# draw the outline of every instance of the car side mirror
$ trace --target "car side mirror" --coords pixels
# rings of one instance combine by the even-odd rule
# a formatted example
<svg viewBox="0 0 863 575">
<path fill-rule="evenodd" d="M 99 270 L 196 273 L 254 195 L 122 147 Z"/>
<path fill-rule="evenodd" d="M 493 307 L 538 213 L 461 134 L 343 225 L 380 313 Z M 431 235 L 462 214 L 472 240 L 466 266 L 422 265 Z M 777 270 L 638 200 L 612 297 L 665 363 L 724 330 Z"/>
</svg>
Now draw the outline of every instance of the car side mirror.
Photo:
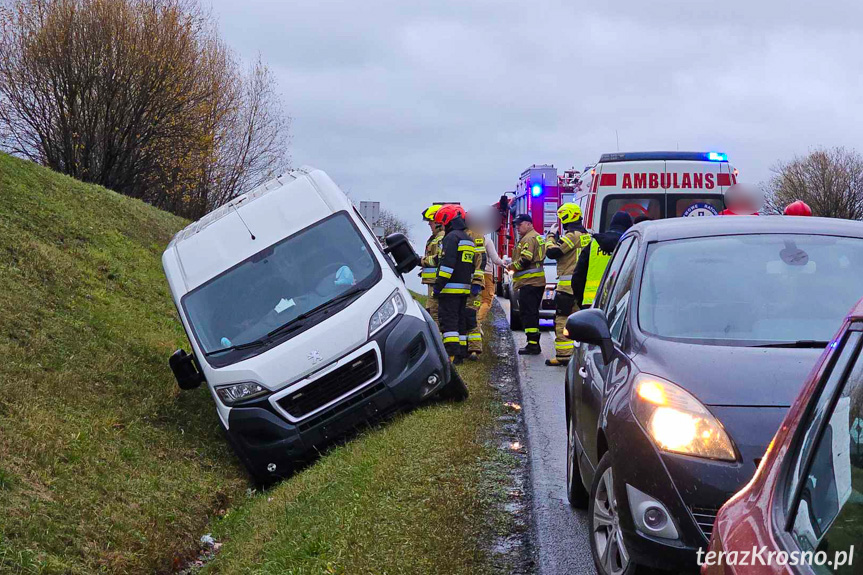
<svg viewBox="0 0 863 575">
<path fill-rule="evenodd" d="M 180 388 L 184 390 L 190 390 L 199 387 L 205 380 L 203 375 L 199 370 L 194 355 L 190 355 L 181 349 L 177 349 L 170 357 L 169 364 Z"/>
<path fill-rule="evenodd" d="M 400 233 L 394 233 L 389 235 L 385 239 L 386 247 L 384 251 L 392 256 L 395 262 L 397 271 L 401 274 L 409 272 L 420 265 L 421 260 L 405 236 Z"/>
<path fill-rule="evenodd" d="M 572 340 L 599 346 L 605 363 L 612 360 L 614 348 L 607 319 L 604 313 L 599 309 L 592 308 L 578 311 L 570 315 L 566 322 L 564 335 Z"/>
</svg>

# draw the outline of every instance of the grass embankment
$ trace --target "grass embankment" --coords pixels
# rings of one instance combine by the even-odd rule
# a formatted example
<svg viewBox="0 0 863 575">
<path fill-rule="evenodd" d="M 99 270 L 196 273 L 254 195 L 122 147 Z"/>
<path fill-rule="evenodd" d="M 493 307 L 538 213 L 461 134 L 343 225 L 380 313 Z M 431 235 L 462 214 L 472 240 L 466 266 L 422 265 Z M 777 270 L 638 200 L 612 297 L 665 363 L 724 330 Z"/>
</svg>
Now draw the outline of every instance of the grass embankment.
<svg viewBox="0 0 863 575">
<path fill-rule="evenodd" d="M 489 510 L 502 454 L 485 441 L 500 407 L 487 383 L 492 356 L 462 369 L 473 396 L 465 404 L 433 404 L 361 435 L 270 491 L 243 499 L 248 480 L 220 433 L 208 391 L 179 393 L 167 366 L 167 357 L 176 347 L 188 347 L 162 274 L 159 256 L 173 233 L 185 224 L 183 220 L 98 187 L 86 185 L 0 153 L 0 378 L 0 573 L 142 573 L 171 571 L 175 557 L 195 548 L 199 537 L 210 530 L 226 545 L 207 569 L 215 573 L 483 573 L 488 565 L 482 541 L 489 528 L 506 529 Z"/>
<path fill-rule="evenodd" d="M 171 568 L 174 555 L 194 545 L 212 513 L 246 488 L 246 477 L 220 435 L 210 399 L 206 393 L 180 394 L 166 364 L 169 353 L 179 346 L 188 348 L 163 276 L 159 256 L 173 233 L 185 224 L 182 219 L 98 187 L 88 185 L 0 153 L 0 459 L 0 573 L 142 573 Z"/>
<path fill-rule="evenodd" d="M 488 385 L 489 368 L 496 359 L 487 353 L 481 362 L 466 364 L 459 369 L 472 393 L 465 404 L 433 404 L 402 416 L 329 453 L 315 465 L 267 492 L 260 494 L 213 524 L 214 536 L 227 542 L 205 573 L 317 574 L 328 573 L 478 574 L 489 571 L 488 541 L 491 531 L 501 526 L 492 506 L 503 497 L 500 488 L 500 466 L 492 462 L 505 456 L 485 440 L 501 409 L 494 389 Z"/>
</svg>

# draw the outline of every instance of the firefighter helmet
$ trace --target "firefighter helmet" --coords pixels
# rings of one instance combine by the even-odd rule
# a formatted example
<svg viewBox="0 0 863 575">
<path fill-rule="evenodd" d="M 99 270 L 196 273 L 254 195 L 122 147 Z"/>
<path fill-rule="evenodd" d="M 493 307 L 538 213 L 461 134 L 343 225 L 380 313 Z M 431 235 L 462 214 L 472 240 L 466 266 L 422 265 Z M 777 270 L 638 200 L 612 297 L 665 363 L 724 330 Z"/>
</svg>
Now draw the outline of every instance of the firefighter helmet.
<svg viewBox="0 0 863 575">
<path fill-rule="evenodd" d="M 810 207 L 804 201 L 798 200 L 786 206 L 784 211 L 784 215 L 795 216 L 812 216 L 812 212 Z"/>
<path fill-rule="evenodd" d="M 434 221 L 439 224 L 446 226 L 453 220 L 458 217 L 465 218 L 466 214 L 464 208 L 457 204 L 446 204 L 437 211 L 434 216 Z"/>
<path fill-rule="evenodd" d="M 435 204 L 430 206 L 423 211 L 422 216 L 425 221 L 434 221 L 434 217 L 437 212 L 442 206 L 442 204 Z"/>
<path fill-rule="evenodd" d="M 557 214 L 561 221 L 564 225 L 578 221 L 581 217 L 581 208 L 577 204 L 570 202 L 561 205 L 557 210 Z"/>
</svg>

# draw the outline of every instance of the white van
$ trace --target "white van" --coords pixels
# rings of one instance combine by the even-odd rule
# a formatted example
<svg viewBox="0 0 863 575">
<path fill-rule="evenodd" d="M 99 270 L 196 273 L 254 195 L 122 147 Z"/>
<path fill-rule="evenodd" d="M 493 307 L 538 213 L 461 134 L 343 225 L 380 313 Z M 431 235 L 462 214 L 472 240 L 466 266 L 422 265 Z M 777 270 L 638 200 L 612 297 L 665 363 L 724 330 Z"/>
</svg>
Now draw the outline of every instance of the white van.
<svg viewBox="0 0 863 575">
<path fill-rule="evenodd" d="M 171 358 L 170 365 L 181 388 L 190 389 L 207 382 L 227 437 L 255 480 L 265 484 L 291 473 L 294 466 L 325 444 L 367 422 L 421 402 L 438 392 L 454 399 L 464 399 L 468 392 L 450 365 L 435 323 L 409 293 L 401 276 L 418 265 L 419 259 L 403 235 L 393 234 L 384 250 L 368 226 L 336 184 L 324 172 L 306 168 L 281 176 L 231 201 L 176 234 L 163 254 L 162 262 L 173 298 L 192 347 L 191 355 L 179 349 Z"/>
<path fill-rule="evenodd" d="M 728 188 L 737 182 L 737 171 L 728 161 L 726 154 L 717 152 L 674 152 L 632 152 L 603 154 L 596 165 L 585 170 L 576 188 L 574 200 L 581 207 L 586 228 L 592 233 L 605 231 L 614 213 L 625 210 L 633 217 L 646 216 L 653 220 L 674 217 L 710 216 L 718 214 L 725 208 L 724 195 Z"/>
</svg>

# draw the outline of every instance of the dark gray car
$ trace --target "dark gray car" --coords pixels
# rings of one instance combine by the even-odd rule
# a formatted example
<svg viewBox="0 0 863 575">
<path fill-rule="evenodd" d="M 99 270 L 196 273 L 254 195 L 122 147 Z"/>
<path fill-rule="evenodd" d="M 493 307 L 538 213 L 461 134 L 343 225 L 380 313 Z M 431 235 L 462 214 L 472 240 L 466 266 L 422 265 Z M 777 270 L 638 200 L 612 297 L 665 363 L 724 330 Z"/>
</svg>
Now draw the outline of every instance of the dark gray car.
<svg viewBox="0 0 863 575">
<path fill-rule="evenodd" d="M 637 224 L 624 235 L 607 269 L 594 308 L 573 313 L 566 324 L 570 337 L 579 342 L 566 372 L 565 399 L 568 434 L 567 486 L 572 505 L 589 507 L 592 552 L 600 574 L 632 573 L 638 565 L 695 567 L 695 550 L 707 546 L 717 509 L 750 480 L 769 443 L 810 370 L 846 314 L 863 293 L 863 223 L 821 218 L 725 216 L 675 219 Z"/>
</svg>

